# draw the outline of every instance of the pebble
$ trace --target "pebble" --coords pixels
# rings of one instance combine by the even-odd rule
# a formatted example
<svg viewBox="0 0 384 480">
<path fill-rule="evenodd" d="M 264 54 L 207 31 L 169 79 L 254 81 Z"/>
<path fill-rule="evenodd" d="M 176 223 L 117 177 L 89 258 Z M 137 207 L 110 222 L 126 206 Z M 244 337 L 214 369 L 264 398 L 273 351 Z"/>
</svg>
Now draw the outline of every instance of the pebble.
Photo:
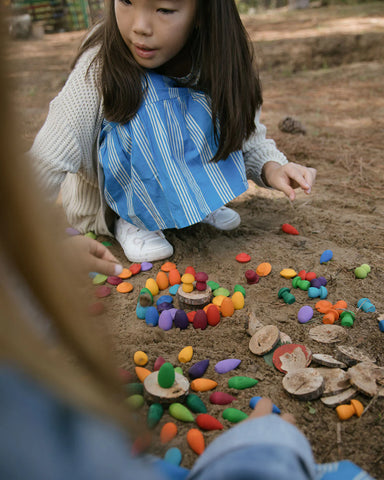
<svg viewBox="0 0 384 480">
<path fill-rule="evenodd" d="M 158 371 L 163 364 L 166 363 L 165 359 L 161 356 L 160 356 L 155 360 L 153 369 L 154 371 Z"/>
<path fill-rule="evenodd" d="M 249 404 L 250 408 L 254 409 L 257 404 L 262 397 L 260 396 L 255 396 L 250 399 Z M 273 405 L 272 412 L 278 414 L 282 413 L 281 412 L 279 408 L 274 404 Z"/>
<path fill-rule="evenodd" d="M 258 380 L 249 377 L 243 376 L 237 376 L 230 378 L 228 381 L 228 386 L 231 388 L 238 389 L 236 390 L 241 390 L 255 386 L 258 382 Z"/>
<path fill-rule="evenodd" d="M 179 271 L 175 268 L 170 271 L 168 275 L 169 284 L 171 287 L 175 285 L 177 285 L 179 286 L 181 282 L 181 277 Z"/>
<path fill-rule="evenodd" d="M 149 307 L 148 307 L 145 313 L 145 321 L 148 326 L 157 326 L 159 321 L 159 314 L 156 308 L 157 307 L 151 306 Z"/>
<path fill-rule="evenodd" d="M 145 287 L 146 288 L 150 291 L 153 296 L 154 296 L 158 295 L 159 291 L 159 288 L 157 283 L 154 278 L 150 278 L 146 280 Z"/>
<path fill-rule="evenodd" d="M 179 466 L 182 460 L 182 454 L 180 450 L 176 447 L 171 447 L 173 448 L 168 449 L 165 454 L 164 456 L 164 460 L 173 465 L 178 466 Z"/>
<path fill-rule="evenodd" d="M 187 437 L 186 435 L 187 442 L 190 447 L 196 454 L 200 455 L 204 452 L 205 448 L 205 443 L 203 435 L 201 431 L 195 428 L 191 428 L 187 433 Z"/>
<path fill-rule="evenodd" d="M 297 229 L 291 225 L 287 223 L 284 223 L 281 228 L 285 233 L 293 235 L 299 235 L 299 233 Z"/>
<path fill-rule="evenodd" d="M 189 326 L 189 322 L 188 317 L 185 311 L 180 309 L 176 311 L 174 318 L 174 325 L 176 328 L 180 328 L 180 330 L 184 330 L 185 329 Z"/>
<path fill-rule="evenodd" d="M 178 429 L 176 424 L 172 422 L 166 422 L 168 423 L 164 424 L 160 432 L 160 440 L 162 444 L 165 444 L 170 442 L 177 434 Z"/>
<path fill-rule="evenodd" d="M 171 329 L 173 325 L 173 316 L 171 310 L 165 310 L 161 312 L 161 313 L 158 320 L 158 325 L 162 330 L 167 331 Z"/>
<path fill-rule="evenodd" d="M 92 283 L 95 285 L 102 285 L 106 282 L 108 277 L 106 275 L 98 273 L 93 278 Z"/>
<path fill-rule="evenodd" d="M 181 404 L 176 402 L 177 403 L 172 403 L 169 407 L 169 413 L 175 418 L 181 421 L 186 422 L 194 422 L 194 418 L 190 410 L 185 407 L 185 406 Z"/>
<path fill-rule="evenodd" d="M 193 380 L 190 385 L 192 390 L 201 392 L 208 391 L 213 389 L 218 385 L 216 381 L 210 379 L 204 378 L 198 378 L 194 380 Z"/>
<path fill-rule="evenodd" d="M 153 264 L 149 262 L 142 262 L 141 265 L 141 271 L 143 271 L 143 272 L 151 270 L 153 268 Z"/>
<path fill-rule="evenodd" d="M 140 408 L 144 405 L 145 401 L 143 396 L 139 394 L 135 394 L 130 396 L 126 399 L 126 402 L 130 408 L 136 410 Z"/>
<path fill-rule="evenodd" d="M 133 358 L 135 364 L 139 366 L 143 366 L 147 364 L 148 362 L 148 357 L 146 353 L 142 351 L 138 350 L 140 351 L 136 351 Z"/>
<path fill-rule="evenodd" d="M 133 285 L 129 282 L 124 281 L 117 285 L 116 290 L 120 293 L 128 293 L 132 291 L 133 289 Z"/>
<path fill-rule="evenodd" d="M 158 384 L 163 388 L 171 388 L 175 381 L 175 373 L 173 365 L 169 362 L 165 362 L 160 368 L 158 372 Z"/>
<path fill-rule="evenodd" d="M 138 366 L 135 367 L 135 371 L 137 378 L 141 381 L 139 382 L 144 382 L 144 379 L 153 372 L 150 371 L 150 370 L 144 367 Z"/>
<path fill-rule="evenodd" d="M 238 292 L 238 291 L 242 293 L 245 299 L 246 296 L 246 292 L 245 289 L 242 285 L 238 284 L 236 284 L 234 288 L 234 292 Z"/>
<path fill-rule="evenodd" d="M 297 272 L 293 269 L 291 268 L 287 268 L 280 271 L 280 275 L 284 278 L 288 279 L 292 279 L 293 277 L 297 276 Z"/>
<path fill-rule="evenodd" d="M 224 392 L 214 392 L 210 395 L 209 399 L 212 404 L 222 405 L 226 405 L 232 403 L 232 401 L 236 400 L 236 398 L 229 394 Z"/>
<path fill-rule="evenodd" d="M 136 275 L 136 274 L 140 273 L 141 269 L 141 264 L 137 263 L 133 263 L 128 269 L 131 271 L 132 275 Z"/>
<path fill-rule="evenodd" d="M 240 263 L 246 263 L 250 261 L 251 259 L 250 255 L 247 254 L 242 252 L 237 255 L 236 255 L 235 259 Z"/>
<path fill-rule="evenodd" d="M 271 264 L 267 262 L 262 262 L 264 263 L 259 264 L 257 268 L 256 267 L 256 272 L 260 277 L 265 276 L 266 276 L 271 272 L 272 268 Z"/>
<path fill-rule="evenodd" d="M 190 362 L 193 356 L 193 347 L 191 346 L 185 346 L 179 353 L 178 358 L 179 362 L 184 363 Z"/>
<path fill-rule="evenodd" d="M 169 293 L 174 296 L 175 295 L 176 295 L 178 290 L 180 286 L 180 284 L 174 284 L 176 285 L 172 285 L 169 289 Z"/>
<path fill-rule="evenodd" d="M 195 315 L 193 319 L 193 326 L 195 329 L 199 329 L 204 330 L 207 328 L 208 322 L 207 316 L 204 310 L 200 309 L 198 310 L 197 310 Z"/>
<path fill-rule="evenodd" d="M 320 259 L 320 264 L 322 264 L 326 263 L 332 259 L 333 258 L 333 254 L 332 250 L 326 250 L 321 254 Z"/>
<path fill-rule="evenodd" d="M 192 412 L 197 413 L 207 413 L 207 409 L 204 403 L 200 397 L 194 394 L 188 394 L 185 400 L 186 405 Z"/>
<path fill-rule="evenodd" d="M 204 414 L 199 414 L 196 418 L 196 422 L 199 427 L 204 430 L 222 430 L 223 426 L 221 422 L 217 419 L 209 414 L 203 413 Z"/>
<path fill-rule="evenodd" d="M 168 288 L 169 286 L 169 282 L 167 274 L 163 271 L 159 271 L 157 275 L 156 276 L 156 283 L 158 284 L 159 290 L 164 290 Z"/>
<path fill-rule="evenodd" d="M 303 324 L 308 322 L 308 321 L 312 319 L 314 313 L 313 310 L 314 309 L 310 306 L 306 305 L 302 307 L 301 307 L 297 315 L 297 316 L 299 323 Z"/>
<path fill-rule="evenodd" d="M 158 424 L 162 417 L 164 413 L 164 409 L 160 403 L 155 403 L 151 404 L 148 410 L 147 419 L 147 424 L 150 429 L 152 429 Z"/>
<path fill-rule="evenodd" d="M 206 371 L 209 365 L 209 359 L 205 359 L 198 362 L 191 366 L 188 371 L 190 378 L 194 379 L 202 377 Z"/>
<path fill-rule="evenodd" d="M 220 321 L 221 320 L 220 311 L 217 306 L 212 304 L 208 308 L 206 312 L 207 319 L 207 323 L 211 326 L 216 326 Z"/>
<path fill-rule="evenodd" d="M 241 361 L 242 360 L 236 359 L 226 359 L 221 361 L 220 361 L 215 365 L 214 369 L 216 373 L 223 374 L 235 369 L 240 365 Z"/>
<path fill-rule="evenodd" d="M 124 280 L 117 276 L 109 276 L 107 279 L 107 283 L 109 283 L 111 285 L 116 286 L 123 282 L 123 281 Z"/>
<path fill-rule="evenodd" d="M 222 302 L 220 306 L 220 311 L 222 316 L 225 317 L 229 317 L 233 315 L 235 310 L 235 308 L 233 302 L 231 298 L 225 297 Z"/>
<path fill-rule="evenodd" d="M 240 410 L 235 408 L 230 407 L 226 409 L 222 412 L 222 414 L 223 418 L 231 422 L 232 423 L 237 423 L 244 420 L 248 418 L 248 415 L 244 412 Z"/>
<path fill-rule="evenodd" d="M 232 295 L 231 299 L 235 310 L 239 310 L 243 308 L 245 303 L 244 296 L 242 292 L 238 291 Z"/>
<path fill-rule="evenodd" d="M 95 291 L 95 296 L 98 298 L 103 298 L 108 296 L 111 295 L 111 288 L 105 285 L 99 285 Z"/>
</svg>

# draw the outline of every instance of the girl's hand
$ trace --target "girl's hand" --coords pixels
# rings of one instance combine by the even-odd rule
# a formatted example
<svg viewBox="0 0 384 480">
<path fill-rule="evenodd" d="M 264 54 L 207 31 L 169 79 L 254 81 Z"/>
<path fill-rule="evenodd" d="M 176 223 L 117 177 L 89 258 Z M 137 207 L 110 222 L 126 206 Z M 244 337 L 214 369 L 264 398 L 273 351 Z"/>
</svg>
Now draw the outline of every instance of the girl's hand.
<svg viewBox="0 0 384 480">
<path fill-rule="evenodd" d="M 77 235 L 67 238 L 64 242 L 65 248 L 72 258 L 74 257 L 78 267 L 86 273 L 95 272 L 110 276 L 111 275 L 117 275 L 122 272 L 123 268 L 109 250 L 108 248 L 98 241 L 82 235 Z"/>
<path fill-rule="evenodd" d="M 262 174 L 266 184 L 271 187 L 282 192 L 292 201 L 295 199 L 295 194 L 294 189 L 300 187 L 303 189 L 306 194 L 310 194 L 313 185 L 315 181 L 317 171 L 316 169 L 307 167 L 291 162 L 284 165 L 281 165 L 276 162 L 270 161 L 264 165 Z"/>
<path fill-rule="evenodd" d="M 272 413 L 273 405 L 272 401 L 268 398 L 262 397 L 257 403 L 254 409 L 250 415 L 249 414 L 248 420 L 261 417 Z M 280 418 L 294 425 L 296 424 L 295 419 L 293 415 L 288 413 L 280 414 Z"/>
</svg>

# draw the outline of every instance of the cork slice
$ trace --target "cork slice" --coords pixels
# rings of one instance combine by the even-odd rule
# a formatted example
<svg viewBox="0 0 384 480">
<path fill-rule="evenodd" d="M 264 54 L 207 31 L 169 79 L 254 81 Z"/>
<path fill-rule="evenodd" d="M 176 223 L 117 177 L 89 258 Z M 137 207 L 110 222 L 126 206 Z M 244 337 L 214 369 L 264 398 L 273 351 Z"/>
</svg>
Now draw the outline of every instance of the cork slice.
<svg viewBox="0 0 384 480">
<path fill-rule="evenodd" d="M 339 360 L 343 362 L 349 366 L 352 366 L 358 363 L 362 362 L 366 362 L 375 363 L 376 359 L 369 356 L 360 350 L 352 346 L 341 345 L 337 347 L 337 351 L 336 355 Z"/>
<path fill-rule="evenodd" d="M 348 369 L 348 373 L 350 376 L 350 381 L 353 386 L 366 395 L 372 397 L 379 393 L 380 388 L 379 384 L 382 385 L 384 378 L 384 367 L 380 367 L 370 362 L 362 362 L 353 366 Z"/>
<path fill-rule="evenodd" d="M 162 388 L 158 383 L 158 376 L 159 372 L 155 371 L 146 377 L 143 383 L 144 385 L 144 391 L 146 399 L 151 403 L 171 404 L 177 400 L 181 402 L 188 393 L 190 385 L 188 379 L 182 375 L 176 372 L 174 384 L 169 388 Z"/>
<path fill-rule="evenodd" d="M 264 326 L 257 318 L 254 312 L 252 311 L 249 315 L 247 333 L 252 337 L 256 332 L 258 330 Z"/>
<path fill-rule="evenodd" d="M 324 380 L 324 386 L 323 397 L 335 395 L 339 394 L 351 387 L 350 378 L 349 374 L 343 370 L 339 368 L 331 368 L 321 367 L 316 369 L 323 376 Z"/>
<path fill-rule="evenodd" d="M 255 334 L 251 338 L 249 344 L 249 348 L 252 353 L 262 356 L 272 350 L 276 346 L 279 341 L 280 337 L 280 333 L 277 327 L 273 325 L 267 325 L 257 330 Z"/>
<path fill-rule="evenodd" d="M 331 343 L 342 342 L 347 338 L 347 334 L 344 328 L 340 326 L 336 325 L 321 325 L 311 328 L 309 331 L 309 335 L 311 339 L 316 341 L 320 343 Z"/>
<path fill-rule="evenodd" d="M 349 401 L 357 395 L 357 389 L 353 387 L 351 387 L 338 394 L 321 398 L 321 402 L 325 405 L 329 407 L 333 408 L 341 404 L 343 404 Z"/>
<path fill-rule="evenodd" d="M 288 373 L 283 379 L 283 388 L 291 395 L 299 400 L 310 401 L 321 397 L 324 387 L 324 380 L 320 373 L 315 368 L 304 368 Z"/>
<path fill-rule="evenodd" d="M 344 369 L 348 368 L 348 365 L 338 360 L 332 356 L 331 355 L 323 354 L 313 354 L 312 356 L 312 360 L 316 363 L 323 366 L 333 368 L 339 368 Z"/>
</svg>

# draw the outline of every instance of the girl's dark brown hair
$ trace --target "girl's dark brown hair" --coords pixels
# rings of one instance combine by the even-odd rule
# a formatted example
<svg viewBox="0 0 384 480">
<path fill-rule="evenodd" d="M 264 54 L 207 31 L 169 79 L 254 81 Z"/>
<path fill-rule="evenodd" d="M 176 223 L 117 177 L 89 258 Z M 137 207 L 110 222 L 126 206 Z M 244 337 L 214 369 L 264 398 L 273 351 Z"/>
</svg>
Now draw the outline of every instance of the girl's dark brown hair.
<svg viewBox="0 0 384 480">
<path fill-rule="evenodd" d="M 188 86 L 205 91 L 210 97 L 212 102 L 213 130 L 218 142 L 218 149 L 213 160 L 226 159 L 231 152 L 241 149 L 243 143 L 255 129 L 255 114 L 262 104 L 262 94 L 260 81 L 255 63 L 252 45 L 238 13 L 234 0 L 197 0 L 196 23 L 190 39 L 192 60 L 198 74 L 198 83 L 196 87 L 196 78 L 192 78 Z M 83 44 L 76 58 L 74 64 L 82 53 L 93 46 L 101 45 L 95 61 L 99 61 L 102 66 L 99 83 L 104 102 L 105 116 L 108 120 L 123 124 L 128 122 L 138 110 L 142 99 L 142 85 L 141 81 L 144 71 L 135 61 L 119 32 L 115 16 L 114 0 L 108 0 L 105 20 L 91 34 Z"/>
</svg>

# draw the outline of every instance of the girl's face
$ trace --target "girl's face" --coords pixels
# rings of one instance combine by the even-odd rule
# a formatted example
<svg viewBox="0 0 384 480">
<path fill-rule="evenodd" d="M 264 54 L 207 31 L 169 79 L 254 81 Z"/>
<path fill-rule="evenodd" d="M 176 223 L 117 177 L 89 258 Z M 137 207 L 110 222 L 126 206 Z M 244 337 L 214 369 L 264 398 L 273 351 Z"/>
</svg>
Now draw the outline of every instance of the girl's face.
<svg viewBox="0 0 384 480">
<path fill-rule="evenodd" d="M 196 10 L 196 0 L 114 0 L 117 25 L 124 41 L 139 65 L 148 69 L 156 69 L 170 62 L 171 70 L 167 74 L 177 74 L 177 65 L 172 65 L 178 58 L 183 64 L 183 59 L 177 57 L 185 45 L 193 29 Z"/>
</svg>

